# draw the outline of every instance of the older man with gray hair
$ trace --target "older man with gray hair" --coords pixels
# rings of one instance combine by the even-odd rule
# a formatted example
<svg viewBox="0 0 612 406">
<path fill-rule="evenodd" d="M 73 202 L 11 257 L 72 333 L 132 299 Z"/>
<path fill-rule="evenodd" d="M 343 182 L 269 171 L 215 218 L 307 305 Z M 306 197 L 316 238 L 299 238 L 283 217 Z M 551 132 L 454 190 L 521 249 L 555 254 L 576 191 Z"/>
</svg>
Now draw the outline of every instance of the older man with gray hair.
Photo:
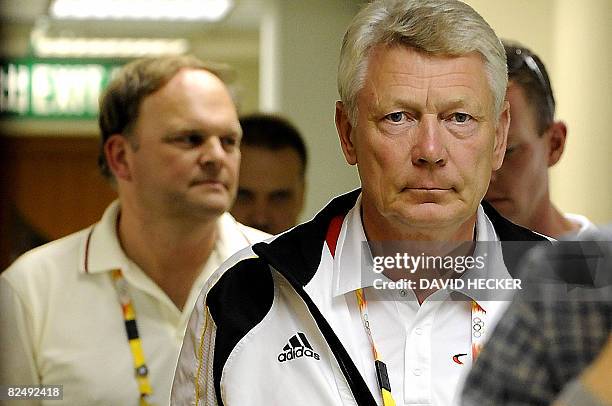
<svg viewBox="0 0 612 406">
<path fill-rule="evenodd" d="M 434 276 L 443 284 L 456 284 L 478 271 L 492 271 L 510 278 L 507 250 L 491 250 L 484 270 L 428 269 L 422 264 L 407 274 L 389 253 L 388 242 L 405 242 L 429 253 L 443 254 L 452 260 L 476 254 L 475 241 L 539 240 L 543 237 L 510 223 L 481 201 L 486 192 L 492 170 L 500 167 L 505 151 L 510 112 L 504 98 L 507 82 L 504 47 L 488 24 L 470 6 L 455 0 L 381 0 L 371 2 L 358 13 L 345 35 L 340 57 L 338 83 L 341 100 L 336 105 L 336 124 L 344 157 L 349 165 L 357 165 L 362 188 L 336 198 L 313 219 L 267 243 L 258 243 L 225 263 L 201 293 L 189 323 L 174 381 L 172 400 L 176 404 L 237 405 L 373 405 L 416 404 L 449 405 L 455 401 L 465 375 L 501 309 L 457 289 L 439 289 L 439 285 L 415 283 L 419 276 Z M 373 281 L 368 269 L 383 257 L 386 270 Z M 434 249 L 445 244 L 453 246 L 453 251 Z M 407 289 L 380 288 L 404 284 Z"/>
</svg>

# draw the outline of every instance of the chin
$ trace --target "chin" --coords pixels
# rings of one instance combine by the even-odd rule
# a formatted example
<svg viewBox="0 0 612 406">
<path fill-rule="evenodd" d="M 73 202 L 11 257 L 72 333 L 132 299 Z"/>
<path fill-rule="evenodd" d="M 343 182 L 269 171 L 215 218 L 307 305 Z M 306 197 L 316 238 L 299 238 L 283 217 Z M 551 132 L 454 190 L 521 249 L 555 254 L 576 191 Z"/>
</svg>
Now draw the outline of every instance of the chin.
<svg viewBox="0 0 612 406">
<path fill-rule="evenodd" d="M 411 227 L 426 229 L 440 229 L 454 226 L 464 222 L 476 213 L 477 207 L 472 210 L 468 210 L 468 208 L 457 201 L 455 204 L 422 203 L 402 208 L 396 213 L 399 221 Z"/>
<path fill-rule="evenodd" d="M 396 215 L 402 223 L 415 227 L 424 228 L 436 228 L 445 227 L 456 222 L 459 215 L 458 211 L 446 205 L 442 205 L 434 203 L 424 203 L 404 208 L 396 213 Z"/>
<path fill-rule="evenodd" d="M 231 205 L 229 199 L 209 199 L 211 198 L 192 202 L 192 206 L 198 211 L 207 213 L 208 215 L 213 214 L 221 215 L 225 212 L 229 211 Z"/>
</svg>

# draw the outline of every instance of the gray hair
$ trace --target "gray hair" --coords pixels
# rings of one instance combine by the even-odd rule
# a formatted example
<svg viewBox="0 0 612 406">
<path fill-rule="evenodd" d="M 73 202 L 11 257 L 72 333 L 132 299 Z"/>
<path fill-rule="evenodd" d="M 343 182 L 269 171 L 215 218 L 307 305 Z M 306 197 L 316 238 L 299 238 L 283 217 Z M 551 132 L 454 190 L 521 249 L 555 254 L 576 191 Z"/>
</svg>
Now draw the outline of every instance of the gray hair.
<svg viewBox="0 0 612 406">
<path fill-rule="evenodd" d="M 433 55 L 459 56 L 477 52 L 483 57 L 486 71 L 494 99 L 494 109 L 496 118 L 501 112 L 508 80 L 505 51 L 500 40 L 485 20 L 467 4 L 456 0 L 376 0 L 366 6 L 356 15 L 344 36 L 338 70 L 338 90 L 342 101 L 347 109 L 350 122 L 355 126 L 357 115 L 357 94 L 363 88 L 368 66 L 370 52 L 376 45 L 400 45 L 413 48 L 421 52 Z"/>
</svg>

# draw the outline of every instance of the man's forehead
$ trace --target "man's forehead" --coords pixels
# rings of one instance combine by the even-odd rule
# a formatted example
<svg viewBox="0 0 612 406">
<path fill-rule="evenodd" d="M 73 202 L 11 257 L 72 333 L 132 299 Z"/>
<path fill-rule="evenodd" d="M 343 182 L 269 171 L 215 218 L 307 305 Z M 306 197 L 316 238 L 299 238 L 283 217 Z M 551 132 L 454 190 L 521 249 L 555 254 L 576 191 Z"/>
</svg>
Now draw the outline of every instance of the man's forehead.
<svg viewBox="0 0 612 406">
<path fill-rule="evenodd" d="M 444 78 L 448 75 L 467 75 L 475 81 L 484 81 L 488 79 L 483 58 L 476 52 L 456 56 L 450 55 L 436 55 L 420 51 L 411 47 L 401 46 L 385 46 L 379 45 L 372 50 L 368 60 L 368 68 L 366 72 L 366 79 L 387 75 L 399 81 L 406 80 L 420 81 Z"/>
<path fill-rule="evenodd" d="M 229 93 L 226 85 L 219 77 L 207 70 L 198 68 L 185 67 L 180 69 L 171 77 L 158 89 L 149 95 L 150 96 L 160 93 L 176 92 L 177 93 L 188 93 L 191 87 L 195 85 L 201 86 L 211 90 L 212 91 L 224 91 Z"/>
<path fill-rule="evenodd" d="M 374 50 L 371 56 L 364 86 L 359 95 L 364 101 L 401 107 L 404 104 L 428 102 L 434 102 L 429 98 L 435 98 L 437 103 L 443 102 L 444 106 L 449 105 L 472 105 L 475 109 L 484 104 L 493 104 L 493 97 L 482 58 L 476 53 L 458 56 L 450 56 L 444 55 L 438 56 L 426 54 L 409 47 L 395 46 L 381 46 Z"/>
<path fill-rule="evenodd" d="M 276 167 L 280 170 L 287 170 L 291 171 L 295 168 L 303 170 L 303 163 L 299 153 L 294 147 L 288 145 L 277 148 L 273 148 L 262 145 L 258 145 L 243 143 L 241 146 L 241 150 L 244 162 L 249 162 L 251 166 L 270 167 Z"/>
</svg>

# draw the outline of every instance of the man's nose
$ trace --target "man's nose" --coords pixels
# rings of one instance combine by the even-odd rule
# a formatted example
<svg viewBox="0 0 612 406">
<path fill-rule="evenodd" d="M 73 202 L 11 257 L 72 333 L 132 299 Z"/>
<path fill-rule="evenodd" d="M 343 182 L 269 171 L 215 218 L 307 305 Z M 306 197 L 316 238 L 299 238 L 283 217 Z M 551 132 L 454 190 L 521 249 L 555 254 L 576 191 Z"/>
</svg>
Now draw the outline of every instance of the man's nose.
<svg viewBox="0 0 612 406">
<path fill-rule="evenodd" d="M 443 133 L 444 129 L 436 116 L 424 115 L 416 131 L 416 142 L 412 149 L 412 163 L 416 166 L 436 166 L 441 167 L 447 164 L 448 154 Z"/>
<path fill-rule="evenodd" d="M 208 137 L 202 145 L 200 149 L 200 164 L 204 166 L 218 165 L 220 161 L 225 157 L 226 152 L 219 137 Z"/>
<path fill-rule="evenodd" d="M 254 205 L 252 213 L 252 217 L 254 221 L 258 224 L 267 224 L 269 216 L 268 215 L 268 206 L 265 199 L 256 199 Z"/>
<path fill-rule="evenodd" d="M 264 199 L 255 198 L 249 208 L 248 221 L 250 226 L 267 232 L 271 232 L 270 227 L 272 226 L 269 222 L 268 206 Z"/>
</svg>

